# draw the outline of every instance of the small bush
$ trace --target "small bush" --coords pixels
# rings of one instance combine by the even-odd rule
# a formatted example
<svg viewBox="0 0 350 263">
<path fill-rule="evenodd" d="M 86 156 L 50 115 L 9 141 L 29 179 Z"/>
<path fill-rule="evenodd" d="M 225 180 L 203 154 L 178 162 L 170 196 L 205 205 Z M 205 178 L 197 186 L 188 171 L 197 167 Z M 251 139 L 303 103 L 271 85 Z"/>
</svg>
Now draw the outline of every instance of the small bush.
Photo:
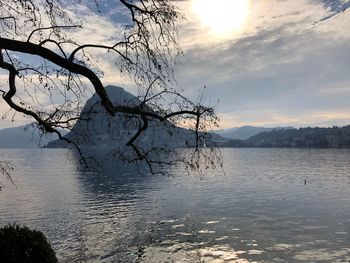
<svg viewBox="0 0 350 263">
<path fill-rule="evenodd" d="M 56 263 L 58 262 L 54 252 L 50 244 L 42 232 L 35 230 L 31 230 L 25 226 L 22 227 L 17 225 L 10 225 L 0 228 L 0 262 L 5 263 Z"/>
</svg>

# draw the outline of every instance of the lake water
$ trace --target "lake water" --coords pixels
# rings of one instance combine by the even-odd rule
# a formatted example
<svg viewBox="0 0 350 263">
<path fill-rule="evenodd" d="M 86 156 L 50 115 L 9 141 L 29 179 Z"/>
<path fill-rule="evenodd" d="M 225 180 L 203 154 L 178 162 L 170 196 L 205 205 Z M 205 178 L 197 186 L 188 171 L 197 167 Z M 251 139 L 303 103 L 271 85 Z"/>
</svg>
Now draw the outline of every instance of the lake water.
<svg viewBox="0 0 350 263">
<path fill-rule="evenodd" d="M 43 231 L 52 243 L 60 262 L 251 262 L 350 262 L 350 150 L 330 149 L 223 149 L 222 154 L 226 173 L 211 171 L 201 175 L 190 175 L 179 169 L 174 171 L 175 177 L 143 175 L 117 167 L 112 167 L 108 173 L 86 172 L 79 171 L 76 158 L 69 150 L 58 149 L 30 150 L 0 149 L 0 159 L 10 160 L 16 167 L 13 175 L 17 189 L 2 177 L 0 179 L 3 189 L 0 193 L 0 226 L 10 223 L 24 224 Z"/>
</svg>

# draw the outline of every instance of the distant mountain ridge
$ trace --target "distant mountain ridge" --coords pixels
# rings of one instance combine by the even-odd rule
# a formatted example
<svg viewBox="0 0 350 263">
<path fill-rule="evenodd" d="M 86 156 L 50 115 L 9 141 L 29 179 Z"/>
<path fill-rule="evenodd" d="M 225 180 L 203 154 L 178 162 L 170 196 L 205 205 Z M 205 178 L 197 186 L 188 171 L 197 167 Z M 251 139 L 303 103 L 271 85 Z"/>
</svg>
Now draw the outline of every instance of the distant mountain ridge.
<svg viewBox="0 0 350 263">
<path fill-rule="evenodd" d="M 294 129 L 296 128 L 290 126 L 286 127 L 276 127 L 270 128 L 260 127 L 250 126 L 246 126 L 238 127 L 225 130 L 216 131 L 214 132 L 225 138 L 239 140 L 245 140 L 260 133 L 264 132 L 268 132 L 274 130 L 290 129 Z"/>
<path fill-rule="evenodd" d="M 277 129 L 267 132 L 263 132 L 244 140 L 232 140 L 224 145 L 222 146 L 231 147 L 305 147 L 311 147 L 334 148 L 350 148 L 350 125 L 342 127 L 324 128 L 315 127 L 317 128 L 282 129 Z"/>
<path fill-rule="evenodd" d="M 0 130 L 0 148 L 37 148 L 46 144 L 50 141 L 54 140 L 58 136 L 51 134 L 45 134 L 41 136 L 38 130 L 30 124 L 28 125 L 24 125 L 16 127 L 7 128 Z"/>
</svg>

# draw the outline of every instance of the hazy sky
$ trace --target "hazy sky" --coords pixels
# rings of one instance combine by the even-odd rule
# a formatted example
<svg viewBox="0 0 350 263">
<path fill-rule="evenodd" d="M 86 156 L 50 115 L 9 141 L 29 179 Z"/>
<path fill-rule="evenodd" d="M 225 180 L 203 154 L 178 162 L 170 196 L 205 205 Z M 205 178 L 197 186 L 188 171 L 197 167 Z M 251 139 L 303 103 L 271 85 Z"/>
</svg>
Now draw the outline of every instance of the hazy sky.
<svg viewBox="0 0 350 263">
<path fill-rule="evenodd" d="M 350 31 L 347 27 L 350 23 L 350 10 L 323 21 L 320 20 L 342 10 L 343 1 L 325 1 L 293 0 L 243 1 L 236 2 L 246 2 L 249 10 L 244 22 L 238 31 L 216 34 L 215 29 L 200 21 L 196 21 L 196 14 L 187 11 L 191 21 L 181 29 L 185 38 L 186 47 L 183 62 L 184 67 L 180 69 L 177 76 L 184 87 L 196 87 L 207 86 L 207 96 L 214 102 L 218 99 L 217 109 L 221 116 L 223 127 L 241 126 L 246 124 L 264 126 L 291 125 L 295 126 L 316 125 L 337 125 L 350 124 Z M 233 8 L 235 1 L 222 1 L 232 3 Z"/>
<path fill-rule="evenodd" d="M 206 101 L 215 106 L 221 118 L 221 128 L 226 128 L 245 125 L 268 126 L 290 125 L 295 126 L 326 126 L 350 124 L 350 9 L 342 12 L 348 1 L 337 0 L 270 0 L 266 1 L 250 0 L 191 0 L 187 1 L 177 1 L 177 5 L 185 13 L 186 19 L 179 26 L 179 38 L 184 54 L 175 73 L 179 85 L 184 88 L 186 95 L 194 97 L 206 86 Z M 115 33 L 117 22 L 122 20 L 123 16 L 118 9 L 111 9 L 111 1 L 104 1 L 101 6 L 102 13 L 89 15 L 89 25 L 85 29 L 85 37 L 93 34 L 95 41 L 108 39 L 110 34 Z M 107 64 L 103 83 L 128 86 L 115 78 Z M 15 126 L 21 124 L 21 117 L 14 124 L 8 121 L 1 121 L 0 127 Z M 0 113 L 5 113 L 6 107 L 1 100 Z M 5 85 L 7 80 L 1 79 L 0 85 Z M 217 7 L 220 2 L 221 8 Z"/>
</svg>

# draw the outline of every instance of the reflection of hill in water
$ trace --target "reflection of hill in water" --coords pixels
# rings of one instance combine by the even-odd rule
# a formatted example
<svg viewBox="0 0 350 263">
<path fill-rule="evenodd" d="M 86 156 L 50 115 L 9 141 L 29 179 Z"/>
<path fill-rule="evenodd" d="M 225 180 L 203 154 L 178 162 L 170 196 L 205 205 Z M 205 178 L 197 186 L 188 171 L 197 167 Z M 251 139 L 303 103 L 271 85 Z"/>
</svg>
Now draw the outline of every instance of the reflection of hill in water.
<svg viewBox="0 0 350 263">
<path fill-rule="evenodd" d="M 158 185 L 167 178 L 150 174 L 148 167 L 144 163 L 132 164 L 118 160 L 107 151 L 101 150 L 96 150 L 93 153 L 84 151 L 84 156 L 88 156 L 86 160 L 88 163 L 89 167 L 82 166 L 80 172 L 79 180 L 86 191 L 94 195 L 96 195 L 95 198 L 103 198 L 104 196 L 113 195 L 113 200 L 117 197 L 123 200 L 130 198 L 135 199 L 139 197 L 142 198 L 142 192 L 147 191 L 151 191 L 160 186 Z M 81 161 L 81 157 L 75 152 L 75 158 Z"/>
<path fill-rule="evenodd" d="M 108 155 L 106 157 L 106 151 L 95 151 L 93 156 L 96 162 L 90 162 L 90 169 L 82 168 L 79 173 L 77 179 L 84 197 L 80 205 L 82 214 L 78 217 L 83 219 L 79 227 L 79 238 L 78 250 L 83 252 L 78 258 L 83 262 L 135 262 L 138 258 L 137 254 L 139 249 L 145 242 L 146 235 L 143 234 L 146 222 L 144 211 L 151 211 L 156 214 L 157 208 L 150 200 L 159 195 L 158 191 L 169 179 L 168 177 L 151 175 L 145 167 L 141 166 L 136 166 L 117 161 Z M 75 153 L 74 158 L 78 161 L 80 157 Z M 77 260 L 76 255 L 71 258 L 72 262 Z"/>
<path fill-rule="evenodd" d="M 93 248 L 93 255 L 86 252 L 83 259 L 88 261 L 93 259 L 100 251 L 105 257 L 106 262 L 165 262 L 170 257 L 173 262 L 196 262 L 201 260 L 205 262 L 216 259 L 233 259 L 244 261 L 247 257 L 252 258 L 253 251 L 243 251 L 241 246 L 241 253 L 247 253 L 241 257 L 234 248 L 226 244 L 227 241 L 234 242 L 233 238 L 225 236 L 225 229 L 221 221 L 215 221 L 218 216 L 213 216 L 212 220 L 202 222 L 202 218 L 198 219 L 188 215 L 184 217 L 163 211 L 162 194 L 171 192 L 163 191 L 175 187 L 171 184 L 178 179 L 151 175 L 146 167 L 129 165 L 121 162 L 117 162 L 103 151 L 97 151 L 94 156 L 98 163 L 95 171 L 85 169 L 81 171 L 79 179 L 87 200 L 85 204 L 89 212 L 92 208 L 99 213 L 87 214 L 88 218 L 82 227 L 85 239 L 82 247 Z M 168 199 L 169 195 L 163 198 Z M 142 173 L 142 169 L 146 170 Z"/>
</svg>

